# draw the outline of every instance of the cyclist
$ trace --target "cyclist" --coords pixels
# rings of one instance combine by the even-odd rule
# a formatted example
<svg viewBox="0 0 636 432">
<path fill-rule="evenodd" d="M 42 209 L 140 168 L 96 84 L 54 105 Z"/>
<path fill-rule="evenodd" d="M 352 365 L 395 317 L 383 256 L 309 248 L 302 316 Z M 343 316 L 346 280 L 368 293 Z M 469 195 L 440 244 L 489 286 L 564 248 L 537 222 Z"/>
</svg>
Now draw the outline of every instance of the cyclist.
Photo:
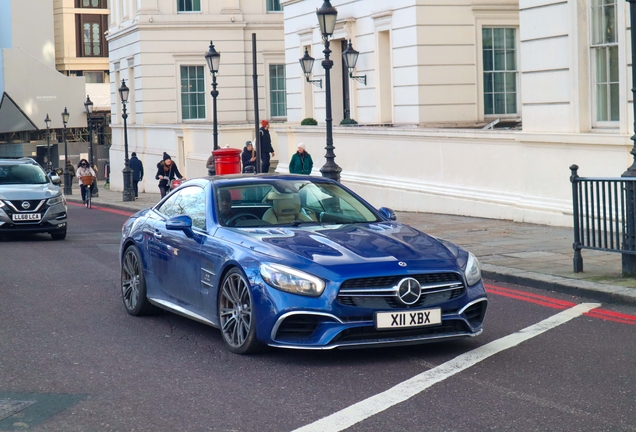
<svg viewBox="0 0 636 432">
<path fill-rule="evenodd" d="M 96 177 L 95 171 L 90 167 L 89 162 L 85 159 L 81 159 L 76 171 L 76 175 L 79 181 L 81 189 L 81 194 L 83 202 L 86 203 L 86 196 L 87 188 L 88 186 L 84 183 L 90 182 L 90 193 L 92 193 L 94 189 L 94 181 Z M 89 176 L 93 178 L 93 180 L 88 179 Z M 84 177 L 84 179 L 81 178 Z"/>
</svg>

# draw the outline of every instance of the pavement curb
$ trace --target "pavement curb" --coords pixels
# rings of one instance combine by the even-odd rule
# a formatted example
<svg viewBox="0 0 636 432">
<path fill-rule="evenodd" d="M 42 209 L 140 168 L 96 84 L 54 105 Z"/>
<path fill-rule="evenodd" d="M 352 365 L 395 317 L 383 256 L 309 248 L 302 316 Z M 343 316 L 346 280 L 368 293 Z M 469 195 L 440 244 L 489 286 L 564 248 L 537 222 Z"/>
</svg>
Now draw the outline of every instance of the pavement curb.
<svg viewBox="0 0 636 432">
<path fill-rule="evenodd" d="M 619 286 L 597 283 L 581 280 L 573 279 L 499 266 L 488 264 L 481 264 L 482 276 L 487 279 L 516 284 L 589 298 L 597 301 L 609 303 L 636 304 L 636 290 Z"/>
<path fill-rule="evenodd" d="M 98 197 L 93 201 L 93 205 L 100 207 L 109 208 L 122 211 L 129 211 L 133 213 L 133 214 L 141 210 L 140 208 L 136 208 L 122 204 L 115 204 L 107 202 L 100 201 Z M 66 196 L 67 201 L 83 205 L 81 198 L 78 198 Z M 153 205 L 149 205 L 146 207 L 150 207 Z"/>
</svg>

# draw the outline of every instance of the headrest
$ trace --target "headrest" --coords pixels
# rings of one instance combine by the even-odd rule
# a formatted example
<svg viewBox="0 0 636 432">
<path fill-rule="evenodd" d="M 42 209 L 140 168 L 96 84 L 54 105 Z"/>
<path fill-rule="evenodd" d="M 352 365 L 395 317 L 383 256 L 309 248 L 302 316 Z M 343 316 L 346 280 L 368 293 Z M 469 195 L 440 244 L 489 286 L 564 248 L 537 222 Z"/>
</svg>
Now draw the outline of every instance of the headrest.
<svg viewBox="0 0 636 432">
<path fill-rule="evenodd" d="M 269 192 L 267 196 L 267 200 L 272 200 L 288 199 L 292 199 L 293 196 L 298 194 L 288 193 L 280 193 L 274 190 L 273 190 Z"/>
<path fill-rule="evenodd" d="M 279 222 L 281 217 L 288 217 L 293 221 L 298 213 L 299 213 L 301 205 L 300 198 L 297 194 L 287 193 L 289 194 L 279 194 L 280 196 L 273 200 L 273 205 L 272 207 L 274 212 L 279 219 Z"/>
</svg>

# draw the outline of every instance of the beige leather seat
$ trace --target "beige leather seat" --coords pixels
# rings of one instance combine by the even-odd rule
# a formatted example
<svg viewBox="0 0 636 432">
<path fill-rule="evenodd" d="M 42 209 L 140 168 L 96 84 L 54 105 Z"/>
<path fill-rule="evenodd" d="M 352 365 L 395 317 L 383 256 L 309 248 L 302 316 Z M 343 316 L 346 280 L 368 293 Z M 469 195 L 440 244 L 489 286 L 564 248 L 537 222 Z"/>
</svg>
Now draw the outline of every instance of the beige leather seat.
<svg viewBox="0 0 636 432">
<path fill-rule="evenodd" d="M 272 201 L 272 208 L 268 209 L 263 216 L 263 220 L 272 224 L 285 224 L 290 223 L 296 220 L 305 221 L 312 221 L 311 218 L 300 212 L 301 204 L 300 198 L 297 193 L 279 193 L 272 191 L 268 194 L 267 199 Z"/>
</svg>

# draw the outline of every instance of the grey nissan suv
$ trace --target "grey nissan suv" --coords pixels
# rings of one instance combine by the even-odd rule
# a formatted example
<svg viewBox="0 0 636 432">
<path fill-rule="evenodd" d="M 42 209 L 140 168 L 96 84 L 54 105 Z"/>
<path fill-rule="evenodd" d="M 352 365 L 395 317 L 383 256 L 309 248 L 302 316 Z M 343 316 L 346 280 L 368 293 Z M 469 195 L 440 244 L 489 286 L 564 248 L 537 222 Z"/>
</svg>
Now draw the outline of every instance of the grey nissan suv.
<svg viewBox="0 0 636 432">
<path fill-rule="evenodd" d="M 47 175 L 41 167 L 31 159 L 24 158 L 22 159 L 0 159 L 0 235 L 6 233 L 50 233 L 54 240 L 61 240 L 66 237 L 67 229 L 67 211 L 66 200 L 59 186 L 60 182 L 59 177 Z"/>
</svg>

